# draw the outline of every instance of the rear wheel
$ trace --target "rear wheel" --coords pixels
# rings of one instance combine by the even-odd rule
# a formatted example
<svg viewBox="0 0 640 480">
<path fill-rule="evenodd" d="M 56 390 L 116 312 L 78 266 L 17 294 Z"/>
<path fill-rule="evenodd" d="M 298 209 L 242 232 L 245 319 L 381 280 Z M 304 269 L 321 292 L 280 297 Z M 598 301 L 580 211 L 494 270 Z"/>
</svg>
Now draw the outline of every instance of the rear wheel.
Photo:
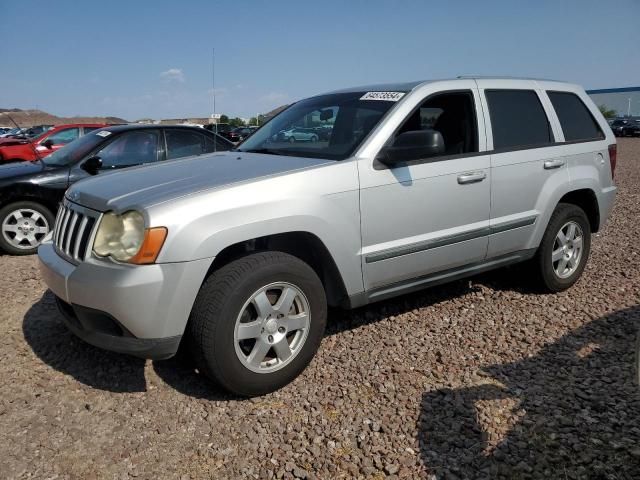
<svg viewBox="0 0 640 480">
<path fill-rule="evenodd" d="M 321 281 L 311 267 L 297 258 L 281 252 L 260 252 L 243 257 L 228 264 L 212 274 L 204 283 L 198 295 L 191 315 L 188 333 L 195 361 L 201 371 L 231 392 L 245 396 L 261 395 L 281 388 L 300 374 L 312 359 L 320 343 L 325 329 L 327 308 L 325 294 Z"/>
<path fill-rule="evenodd" d="M 5 252 L 15 255 L 35 254 L 40 243 L 53 227 L 54 217 L 48 208 L 38 203 L 30 201 L 20 201 L 5 206 L 0 211 L 0 246 Z"/>
<path fill-rule="evenodd" d="M 569 288 L 579 279 L 586 265 L 590 250 L 591 236 L 590 224 L 584 211 L 576 205 L 560 203 L 556 208 L 550 220 L 535 258 L 534 263 L 542 286 L 547 290 L 553 292 L 561 291 Z"/>
</svg>

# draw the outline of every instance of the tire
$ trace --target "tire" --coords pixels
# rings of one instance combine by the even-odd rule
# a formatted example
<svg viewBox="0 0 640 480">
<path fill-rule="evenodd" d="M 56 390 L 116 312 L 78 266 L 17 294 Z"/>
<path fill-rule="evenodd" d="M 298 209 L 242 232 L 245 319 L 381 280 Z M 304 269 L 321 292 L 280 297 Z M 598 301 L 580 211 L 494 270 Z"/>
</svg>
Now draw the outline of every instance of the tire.
<svg viewBox="0 0 640 480">
<path fill-rule="evenodd" d="M 552 214 L 535 257 L 533 263 L 539 282 L 540 287 L 549 292 L 559 292 L 570 288 L 580 277 L 586 265 L 590 251 L 591 239 L 591 230 L 589 221 L 584 211 L 578 206 L 571 204 L 560 203 Z M 559 238 L 561 229 L 567 234 L 565 238 L 569 238 L 572 224 L 574 228 L 575 241 L 568 241 L 565 249 Z M 554 261 L 554 254 L 559 255 L 560 260 Z M 563 261 L 567 261 L 565 268 L 561 268 Z M 579 236 L 583 241 L 577 242 Z"/>
<path fill-rule="evenodd" d="M 17 255 L 27 255 L 36 253 L 40 242 L 53 227 L 55 219 L 53 213 L 46 207 L 39 203 L 31 201 L 19 201 L 7 205 L 0 209 L 0 248 L 8 254 Z M 23 224 L 19 224 L 19 218 L 24 220 Z M 24 238 L 18 241 L 19 236 Z"/>
<path fill-rule="evenodd" d="M 296 257 L 280 252 L 262 252 L 251 254 L 231 262 L 213 273 L 206 279 L 198 294 L 190 317 L 187 334 L 194 360 L 200 371 L 227 390 L 241 396 L 263 395 L 281 388 L 297 377 L 311 361 L 321 342 L 326 325 L 327 307 L 323 285 L 312 268 Z M 284 318 L 276 308 L 286 295 L 294 299 Z M 287 360 L 281 360 L 276 345 L 291 353 Z M 306 328 L 295 330 L 293 322 L 303 323 L 308 318 Z M 269 300 L 270 305 L 257 301 L 258 297 Z M 258 308 L 259 303 L 263 312 L 271 312 L 267 315 L 261 315 Z M 239 328 L 252 328 L 241 335 Z M 306 305 L 306 317 L 301 313 Z M 259 356 L 258 351 L 265 352 L 265 356 Z M 259 359 L 251 362 L 252 355 Z M 248 340 L 237 340 L 243 336 Z"/>
<path fill-rule="evenodd" d="M 292 135 L 290 138 L 289 136 L 288 142 L 291 143 L 295 143 L 296 141 L 294 137 Z"/>
<path fill-rule="evenodd" d="M 314 135 L 314 136 L 311 137 L 311 142 L 314 143 L 318 142 L 318 137 Z"/>
</svg>

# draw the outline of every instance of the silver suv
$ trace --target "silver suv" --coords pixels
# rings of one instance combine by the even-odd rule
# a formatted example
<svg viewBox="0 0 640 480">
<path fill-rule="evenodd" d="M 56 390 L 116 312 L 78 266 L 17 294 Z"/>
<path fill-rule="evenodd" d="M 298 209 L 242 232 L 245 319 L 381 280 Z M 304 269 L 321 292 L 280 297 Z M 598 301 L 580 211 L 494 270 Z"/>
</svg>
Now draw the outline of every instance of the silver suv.
<svg viewBox="0 0 640 480">
<path fill-rule="evenodd" d="M 38 251 L 43 278 L 55 295 L 69 329 L 87 342 L 110 350 L 156 359 L 172 357 L 181 344 L 193 354 L 199 369 L 226 389 L 242 395 L 258 395 L 280 388 L 296 377 L 311 360 L 323 337 L 328 305 L 351 308 L 518 262 L 528 261 L 543 288 L 554 293 L 571 287 L 583 272 L 590 250 L 591 234 L 601 229 L 614 203 L 615 140 L 608 124 L 581 87 L 561 82 L 522 79 L 460 78 L 451 80 L 382 85 L 341 90 L 297 102 L 271 120 L 235 150 L 142 167 L 79 182 L 68 190 L 53 230 Z M 292 143 L 276 134 L 294 128 L 322 128 L 332 132 L 316 142 Z"/>
</svg>

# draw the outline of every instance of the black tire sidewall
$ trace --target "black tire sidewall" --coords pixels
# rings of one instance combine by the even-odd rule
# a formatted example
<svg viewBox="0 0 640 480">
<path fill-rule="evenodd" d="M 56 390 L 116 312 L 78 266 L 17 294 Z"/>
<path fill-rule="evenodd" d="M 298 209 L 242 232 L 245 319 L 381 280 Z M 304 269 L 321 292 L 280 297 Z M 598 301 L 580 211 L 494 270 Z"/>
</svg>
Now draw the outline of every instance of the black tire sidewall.
<svg viewBox="0 0 640 480">
<path fill-rule="evenodd" d="M 574 205 L 568 204 L 560 204 L 552 216 L 544 235 L 538 253 L 538 267 L 545 287 L 551 291 L 556 292 L 570 288 L 581 276 L 586 266 L 590 252 L 591 240 L 591 230 L 589 221 L 584 211 L 580 208 Z M 570 221 L 574 221 L 579 225 L 583 233 L 583 248 L 579 265 L 577 270 L 570 276 L 566 278 L 562 278 L 558 277 L 553 268 L 551 257 L 557 234 L 562 226 Z"/>
<path fill-rule="evenodd" d="M 248 274 L 240 277 L 218 308 L 216 318 L 206 320 L 212 322 L 213 331 L 211 344 L 203 345 L 202 358 L 206 363 L 207 370 L 223 387 L 237 394 L 245 396 L 261 395 L 278 389 L 287 384 L 299 375 L 309 363 L 317 351 L 325 330 L 327 310 L 325 294 L 321 282 L 313 270 L 297 258 L 281 253 L 280 261 L 274 261 L 262 265 Z M 310 328 L 303 348 L 287 366 L 272 373 L 256 373 L 246 368 L 237 357 L 234 338 L 235 323 L 241 309 L 252 294 L 264 286 L 276 282 L 285 282 L 293 284 L 304 293 L 309 303 L 310 311 Z M 224 268 L 233 268 L 233 263 Z M 202 293 L 206 296 L 206 290 Z"/>
<path fill-rule="evenodd" d="M 50 232 L 54 226 L 55 218 L 52 212 L 45 206 L 39 203 L 31 201 L 17 201 L 6 205 L 0 209 L 0 227 L 9 213 L 22 208 L 27 209 L 31 209 L 37 211 L 45 217 L 49 226 Z M 6 241 L 1 231 L 0 234 L 0 249 L 9 254 L 14 255 L 26 255 L 35 254 L 37 251 L 37 247 L 30 249 L 20 249 L 16 248 Z"/>
</svg>

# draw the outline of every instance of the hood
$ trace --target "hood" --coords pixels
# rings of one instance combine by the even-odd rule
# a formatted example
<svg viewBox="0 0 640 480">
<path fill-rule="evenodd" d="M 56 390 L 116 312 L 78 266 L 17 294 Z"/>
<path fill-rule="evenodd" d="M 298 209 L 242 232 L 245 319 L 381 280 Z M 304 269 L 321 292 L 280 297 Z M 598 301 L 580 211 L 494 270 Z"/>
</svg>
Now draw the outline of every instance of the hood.
<svg viewBox="0 0 640 480">
<path fill-rule="evenodd" d="M 101 211 L 146 207 L 172 199 L 237 183 L 332 163 L 332 160 L 238 152 L 222 152 L 177 160 L 161 162 L 156 164 L 126 169 L 118 172 L 94 177 L 80 182 L 71 187 L 66 194 L 68 199 L 81 205 Z"/>
<path fill-rule="evenodd" d="M 20 162 L 16 162 L 0 164 L 0 180 L 6 180 L 42 172 L 45 168 L 41 161 L 21 161 Z"/>
</svg>

